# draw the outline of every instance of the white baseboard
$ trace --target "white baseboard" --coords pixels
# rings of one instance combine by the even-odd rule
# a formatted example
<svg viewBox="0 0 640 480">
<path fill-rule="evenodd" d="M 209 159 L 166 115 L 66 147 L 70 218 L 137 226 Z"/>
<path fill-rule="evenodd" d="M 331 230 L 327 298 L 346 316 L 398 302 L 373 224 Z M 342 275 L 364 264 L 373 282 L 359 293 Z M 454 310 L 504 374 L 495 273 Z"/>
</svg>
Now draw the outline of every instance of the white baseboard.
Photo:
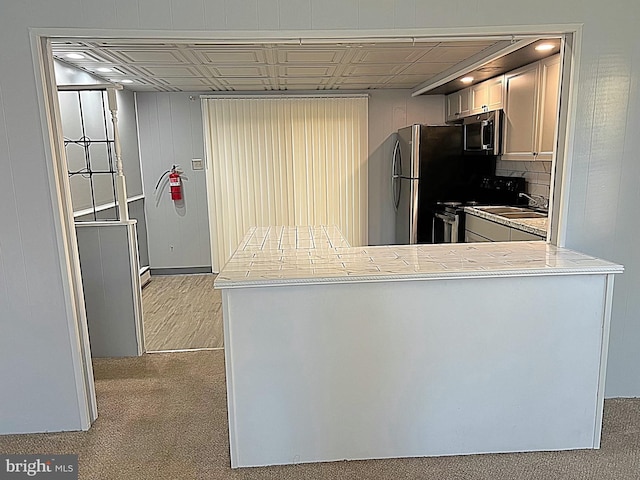
<svg viewBox="0 0 640 480">
<path fill-rule="evenodd" d="M 151 280 L 151 276 L 149 267 L 148 266 L 140 268 L 140 279 L 141 287 L 143 287 Z"/>
</svg>

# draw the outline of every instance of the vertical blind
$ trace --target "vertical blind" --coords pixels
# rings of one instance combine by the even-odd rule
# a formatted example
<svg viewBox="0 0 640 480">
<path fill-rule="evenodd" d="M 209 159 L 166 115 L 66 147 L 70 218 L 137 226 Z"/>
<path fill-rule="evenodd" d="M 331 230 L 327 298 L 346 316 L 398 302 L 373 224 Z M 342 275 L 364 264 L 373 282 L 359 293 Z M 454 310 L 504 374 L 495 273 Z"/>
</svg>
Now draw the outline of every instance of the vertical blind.
<svg viewBox="0 0 640 480">
<path fill-rule="evenodd" d="M 217 272 L 227 262 L 250 226 L 283 225 L 287 226 L 336 224 L 352 246 L 367 244 L 367 121 L 368 97 L 355 97 L 282 97 L 202 98 L 202 104 L 207 165 L 207 181 L 213 270 Z"/>
</svg>

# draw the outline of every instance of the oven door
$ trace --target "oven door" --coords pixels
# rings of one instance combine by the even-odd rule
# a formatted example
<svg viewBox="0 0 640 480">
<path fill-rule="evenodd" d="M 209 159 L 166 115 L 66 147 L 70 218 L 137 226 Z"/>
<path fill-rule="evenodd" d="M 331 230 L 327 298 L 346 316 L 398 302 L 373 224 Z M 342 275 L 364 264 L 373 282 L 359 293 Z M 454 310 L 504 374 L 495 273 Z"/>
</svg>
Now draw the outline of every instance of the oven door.
<svg viewBox="0 0 640 480">
<path fill-rule="evenodd" d="M 458 214 L 446 212 L 435 212 L 433 219 L 432 239 L 433 243 L 458 243 L 459 239 L 460 216 Z"/>
</svg>

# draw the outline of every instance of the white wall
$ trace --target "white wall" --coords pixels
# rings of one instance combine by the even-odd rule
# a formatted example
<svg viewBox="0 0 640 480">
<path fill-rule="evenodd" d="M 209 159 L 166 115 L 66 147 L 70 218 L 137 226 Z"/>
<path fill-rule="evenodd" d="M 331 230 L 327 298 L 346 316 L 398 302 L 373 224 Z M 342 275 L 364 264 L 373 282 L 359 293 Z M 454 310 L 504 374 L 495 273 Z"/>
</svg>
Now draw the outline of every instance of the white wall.
<svg viewBox="0 0 640 480">
<path fill-rule="evenodd" d="M 204 150 L 201 105 L 198 94 L 178 93 L 137 93 L 140 148 L 146 198 L 145 207 L 148 231 L 149 253 L 149 264 L 152 269 L 211 267 L 208 213 L 205 177 L 205 170 L 192 170 L 191 158 L 204 159 Z M 171 168 L 172 164 L 179 164 L 184 172 L 182 189 L 184 202 L 179 203 L 171 201 L 167 182 L 161 183 L 162 189 L 154 193 L 155 186 L 162 174 Z"/>
<path fill-rule="evenodd" d="M 515 2 L 508 0 L 453 0 L 448 2 L 412 0 L 377 1 L 341 0 L 104 0 L 100 1 L 36 0 L 28 4 L 3 1 L 0 30 L 0 161 L 5 180 L 0 191 L 0 285 L 0 326 L 0 384 L 15 387 L 0 389 L 0 432 L 59 430 L 79 428 L 81 408 L 78 400 L 72 351 L 79 348 L 68 327 L 71 313 L 62 285 L 69 282 L 61 266 L 45 152 L 28 31 L 29 27 L 171 30 L 231 30 L 342 29 L 350 34 L 360 29 L 406 29 L 573 23 L 584 23 L 579 80 L 573 168 L 569 195 L 568 246 L 626 264 L 626 273 L 616 280 L 607 395 L 640 395 L 640 362 L 636 361 L 640 337 L 640 297 L 637 293 L 640 282 L 640 252 L 633 241 L 640 237 L 640 220 L 636 210 L 640 200 L 639 124 L 640 114 L 640 31 L 636 26 L 640 5 L 636 0 L 621 0 L 615 3 L 590 0 Z"/>
</svg>

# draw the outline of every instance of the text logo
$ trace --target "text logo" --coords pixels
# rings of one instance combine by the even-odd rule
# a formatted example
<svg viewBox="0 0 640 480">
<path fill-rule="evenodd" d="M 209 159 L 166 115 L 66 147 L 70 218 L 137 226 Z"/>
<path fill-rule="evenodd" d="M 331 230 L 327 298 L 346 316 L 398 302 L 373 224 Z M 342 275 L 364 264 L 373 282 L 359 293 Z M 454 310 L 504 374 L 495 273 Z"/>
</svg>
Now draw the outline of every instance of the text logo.
<svg viewBox="0 0 640 480">
<path fill-rule="evenodd" d="M 78 480 L 78 455 L 0 455 L 0 480 L 38 479 L 61 480 Z"/>
</svg>

